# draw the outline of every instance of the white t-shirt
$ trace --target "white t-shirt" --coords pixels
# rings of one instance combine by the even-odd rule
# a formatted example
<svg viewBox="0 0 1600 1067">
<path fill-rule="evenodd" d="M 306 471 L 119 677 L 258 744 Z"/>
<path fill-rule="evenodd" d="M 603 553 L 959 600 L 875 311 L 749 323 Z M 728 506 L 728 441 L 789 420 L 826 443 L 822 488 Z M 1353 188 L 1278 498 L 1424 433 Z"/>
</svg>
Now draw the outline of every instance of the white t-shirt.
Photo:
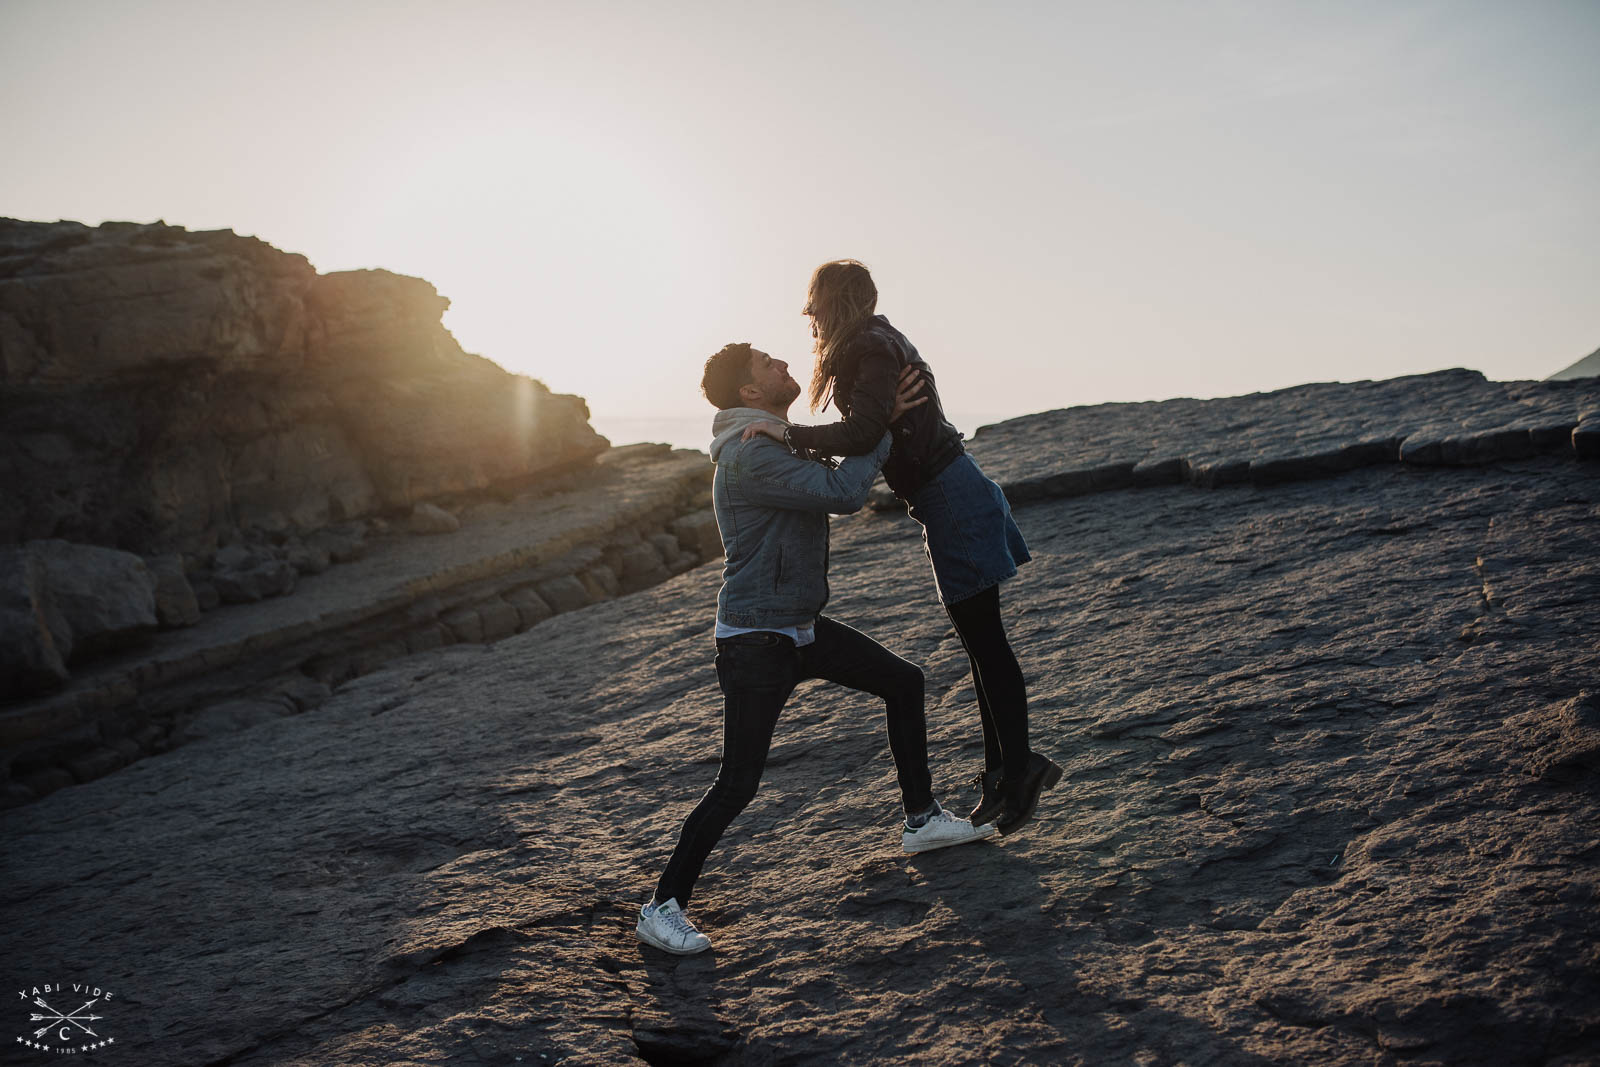
<svg viewBox="0 0 1600 1067">
<path fill-rule="evenodd" d="M 718 618 L 715 627 L 715 637 L 720 639 L 753 632 L 769 632 L 782 634 L 792 639 L 797 648 L 807 646 L 815 641 L 815 625 L 778 628 L 760 627 L 736 627 L 728 625 Z"/>
</svg>

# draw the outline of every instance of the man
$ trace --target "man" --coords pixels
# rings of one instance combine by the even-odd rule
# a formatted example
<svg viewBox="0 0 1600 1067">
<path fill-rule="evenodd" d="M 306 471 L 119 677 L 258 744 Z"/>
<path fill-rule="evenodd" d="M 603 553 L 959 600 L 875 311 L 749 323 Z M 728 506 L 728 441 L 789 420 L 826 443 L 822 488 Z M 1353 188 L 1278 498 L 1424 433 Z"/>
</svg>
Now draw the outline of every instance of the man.
<svg viewBox="0 0 1600 1067">
<path fill-rule="evenodd" d="M 883 698 L 904 811 L 902 849 L 913 853 L 975 841 L 994 832 L 992 824 L 978 828 L 946 811 L 933 799 L 927 759 L 922 670 L 854 629 L 820 614 L 827 600 L 828 513 L 852 513 L 862 506 L 892 443 L 887 432 L 873 454 L 848 458 L 836 467 L 794 453 L 766 435 L 741 440 L 747 426 L 771 419 L 784 421 L 801 388 L 782 361 L 742 343 L 727 345 L 706 362 L 701 390 L 719 410 L 713 421 L 714 505 L 726 557 L 716 619 L 716 669 L 724 700 L 723 754 L 716 779 L 686 820 L 651 902 L 642 907 L 636 930 L 640 940 L 677 955 L 709 949 L 710 940 L 693 926 L 686 913 L 695 883 L 708 856 L 728 826 L 756 794 L 780 710 L 799 681 L 818 677 Z M 894 418 L 915 403 L 913 386 L 899 396 Z"/>
</svg>

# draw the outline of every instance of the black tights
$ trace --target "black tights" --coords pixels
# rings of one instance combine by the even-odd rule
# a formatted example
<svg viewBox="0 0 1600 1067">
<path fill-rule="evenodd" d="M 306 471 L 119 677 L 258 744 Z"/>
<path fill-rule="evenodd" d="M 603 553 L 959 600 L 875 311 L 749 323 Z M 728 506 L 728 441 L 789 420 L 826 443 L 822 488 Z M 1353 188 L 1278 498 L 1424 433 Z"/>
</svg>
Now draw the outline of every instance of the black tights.
<svg viewBox="0 0 1600 1067">
<path fill-rule="evenodd" d="M 990 772 L 1009 766 L 1016 775 L 1025 771 L 1030 753 L 1026 690 L 1021 668 L 1006 636 L 999 609 L 999 588 L 997 584 L 969 598 L 945 606 L 969 660 L 981 718 L 985 749 L 985 771 Z"/>
</svg>

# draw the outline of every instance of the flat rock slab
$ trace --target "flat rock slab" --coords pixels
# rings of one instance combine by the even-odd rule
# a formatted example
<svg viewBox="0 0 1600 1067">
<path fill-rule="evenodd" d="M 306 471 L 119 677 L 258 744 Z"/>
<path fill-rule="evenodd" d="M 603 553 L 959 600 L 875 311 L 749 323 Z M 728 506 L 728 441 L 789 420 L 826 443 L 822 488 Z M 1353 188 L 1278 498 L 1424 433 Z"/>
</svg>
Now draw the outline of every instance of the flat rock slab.
<svg viewBox="0 0 1600 1067">
<path fill-rule="evenodd" d="M 1282 390 L 1218 399 L 1092 405 L 1045 412 L 982 428 L 971 441 L 971 452 L 1014 501 L 1181 482 L 1210 488 L 1239 483 L 1260 485 L 1327 476 L 1378 463 L 1404 462 L 1421 465 L 1474 465 L 1553 452 L 1586 458 L 1600 453 L 1586 434 L 1573 435 L 1579 424 L 1600 419 L 1600 378 L 1555 382 L 1491 382 L 1475 371 L 1453 370 L 1379 381 L 1310 384 Z"/>
<path fill-rule="evenodd" d="M 715 774 L 721 729 L 710 636 L 719 569 L 711 565 L 488 647 L 459 646 L 407 659 L 347 684 L 318 709 L 184 748 L 0 816 L 6 854 L 0 914 L 13 937 L 4 969 L 12 988 L 87 980 L 114 992 L 97 1026 L 122 1064 L 970 1063 L 1421 1064 L 1588 1063 L 1600 1055 L 1600 660 L 1593 615 L 1600 598 L 1600 481 L 1588 465 L 1544 457 L 1479 469 L 1378 466 L 1312 482 L 1202 494 L 1178 487 L 1050 500 L 1017 508 L 1036 559 L 1004 591 L 1008 624 L 1031 685 L 1034 742 L 1068 770 L 1034 824 L 1014 836 L 911 858 L 899 852 L 897 797 L 878 704 L 860 695 L 809 682 L 784 711 L 761 794 L 715 852 L 694 904 L 714 951 L 682 960 L 639 946 L 631 930 L 686 813 Z M 982 748 L 964 656 L 933 596 L 915 526 L 904 516 L 867 514 L 836 523 L 831 611 L 926 666 L 935 789 L 950 807 L 965 807 Z"/>
</svg>

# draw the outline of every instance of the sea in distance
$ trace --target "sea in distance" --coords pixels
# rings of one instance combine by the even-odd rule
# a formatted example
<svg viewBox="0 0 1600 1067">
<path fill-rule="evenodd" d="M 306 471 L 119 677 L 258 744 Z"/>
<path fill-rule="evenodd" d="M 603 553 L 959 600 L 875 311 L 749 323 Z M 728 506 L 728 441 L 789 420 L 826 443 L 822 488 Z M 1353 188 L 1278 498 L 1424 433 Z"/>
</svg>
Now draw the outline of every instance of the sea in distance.
<svg viewBox="0 0 1600 1067">
<path fill-rule="evenodd" d="M 708 407 L 705 416 L 677 416 L 659 417 L 615 416 L 598 413 L 591 415 L 590 423 L 597 432 L 608 438 L 613 446 L 644 442 L 665 443 L 674 447 L 708 451 L 711 438 L 711 425 L 715 412 Z M 946 416 L 969 440 L 979 427 L 1017 416 L 986 413 L 947 412 Z"/>
</svg>

